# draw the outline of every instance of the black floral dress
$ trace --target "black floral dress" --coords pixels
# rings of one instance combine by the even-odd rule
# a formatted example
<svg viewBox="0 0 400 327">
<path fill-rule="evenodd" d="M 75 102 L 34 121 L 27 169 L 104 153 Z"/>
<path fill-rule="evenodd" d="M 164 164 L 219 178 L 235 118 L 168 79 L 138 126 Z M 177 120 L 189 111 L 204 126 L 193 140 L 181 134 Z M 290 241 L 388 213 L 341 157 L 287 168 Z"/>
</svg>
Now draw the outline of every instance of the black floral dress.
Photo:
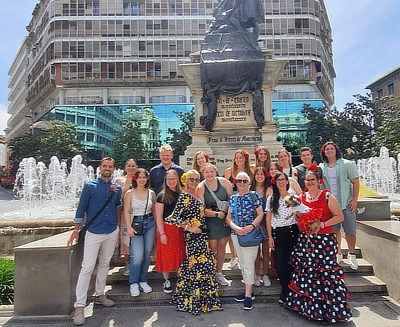
<svg viewBox="0 0 400 327">
<path fill-rule="evenodd" d="M 172 296 L 172 304 L 176 305 L 177 310 L 189 312 L 197 316 L 201 311 L 206 312 L 223 309 L 219 298 L 218 291 L 218 285 L 215 279 L 216 261 L 214 254 L 211 250 L 208 239 L 207 232 L 205 231 L 195 238 L 191 238 L 192 233 L 186 232 L 186 237 L 187 257 L 181 265 L 178 271 L 178 276 L 176 289 Z M 167 222 L 178 225 L 187 224 L 205 229 L 205 204 L 198 200 L 188 193 L 181 193 L 172 215 L 165 219 Z"/>
</svg>

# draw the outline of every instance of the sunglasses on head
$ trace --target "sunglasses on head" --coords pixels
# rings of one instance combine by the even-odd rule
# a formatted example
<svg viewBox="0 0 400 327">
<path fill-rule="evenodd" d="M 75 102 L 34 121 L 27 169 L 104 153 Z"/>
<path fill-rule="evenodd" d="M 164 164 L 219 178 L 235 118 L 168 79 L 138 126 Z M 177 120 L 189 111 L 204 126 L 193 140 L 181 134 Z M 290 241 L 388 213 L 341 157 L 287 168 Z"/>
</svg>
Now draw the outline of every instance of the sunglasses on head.
<svg viewBox="0 0 400 327">
<path fill-rule="evenodd" d="M 248 180 L 244 179 L 237 179 L 236 181 L 237 183 L 241 183 L 245 184 L 249 182 Z"/>
<path fill-rule="evenodd" d="M 200 178 L 191 178 L 193 177 L 187 179 L 191 182 L 200 182 L 201 181 Z"/>
</svg>

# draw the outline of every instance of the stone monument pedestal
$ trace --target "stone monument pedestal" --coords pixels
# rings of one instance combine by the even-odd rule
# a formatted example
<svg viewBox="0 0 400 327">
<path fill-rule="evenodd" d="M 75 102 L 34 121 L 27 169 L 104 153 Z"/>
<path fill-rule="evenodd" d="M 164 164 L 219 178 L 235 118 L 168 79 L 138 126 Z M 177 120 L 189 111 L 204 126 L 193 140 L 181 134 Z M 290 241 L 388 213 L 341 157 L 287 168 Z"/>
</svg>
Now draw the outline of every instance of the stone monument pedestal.
<svg viewBox="0 0 400 327">
<path fill-rule="evenodd" d="M 208 107 L 202 103 L 203 91 L 201 81 L 199 54 L 191 54 L 192 63 L 179 65 L 190 89 L 195 98 L 195 125 L 191 133 L 192 143 L 187 149 L 184 156 L 180 156 L 180 165 L 186 170 L 191 168 L 193 157 L 197 151 L 202 151 L 210 155 L 210 162 L 216 165 L 220 174 L 231 165 L 234 152 L 241 148 L 246 149 L 254 159 L 253 151 L 260 145 L 266 146 L 270 151 L 272 158 L 276 157 L 279 150 L 283 147 L 282 143 L 277 141 L 276 137 L 279 130 L 272 120 L 272 95 L 286 62 L 285 60 L 272 59 L 272 51 L 264 49 L 263 52 L 265 63 L 262 88 L 265 124 L 259 129 L 254 116 L 253 103 L 253 94 L 246 92 L 233 96 L 222 94 L 217 98 L 217 109 L 215 121 L 211 131 L 205 130 L 200 123 L 200 117 L 208 113 Z M 228 67 L 229 63 L 221 63 Z M 221 65 L 217 61 L 214 65 Z M 236 66 L 241 63 L 235 62 Z"/>
</svg>

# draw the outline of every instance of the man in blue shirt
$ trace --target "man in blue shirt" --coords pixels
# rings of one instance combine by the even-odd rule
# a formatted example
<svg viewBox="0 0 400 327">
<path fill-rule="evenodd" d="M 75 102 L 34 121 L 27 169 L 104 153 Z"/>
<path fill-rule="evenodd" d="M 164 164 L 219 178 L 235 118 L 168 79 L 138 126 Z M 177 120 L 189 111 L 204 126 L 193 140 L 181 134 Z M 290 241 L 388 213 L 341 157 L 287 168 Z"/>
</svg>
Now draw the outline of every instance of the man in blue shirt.
<svg viewBox="0 0 400 327">
<path fill-rule="evenodd" d="M 173 155 L 173 151 L 171 145 L 162 145 L 159 150 L 159 156 L 161 163 L 151 168 L 150 173 L 150 187 L 154 190 L 157 196 L 162 190 L 164 185 L 164 178 L 166 171 L 170 169 L 175 169 L 178 173 L 179 179 L 184 172 L 184 169 L 172 161 Z"/>
<path fill-rule="evenodd" d="M 85 237 L 83 261 L 76 288 L 76 295 L 74 323 L 77 326 L 85 324 L 84 309 L 86 305 L 88 291 L 92 273 L 98 257 L 99 260 L 94 297 L 94 302 L 106 306 L 113 306 L 116 304 L 111 300 L 106 298 L 104 294 L 110 261 L 114 252 L 119 232 L 119 222 L 121 215 L 122 204 L 121 197 L 121 187 L 110 179 L 115 169 L 115 161 L 111 158 L 107 157 L 102 159 L 99 167 L 101 176 L 94 180 L 85 183 L 82 192 L 74 221 L 75 227 L 73 232 L 68 241 L 69 246 L 73 245 L 74 240 L 78 241 L 79 235 L 79 228 L 87 216 L 87 224 L 104 205 L 111 194 L 114 193 L 110 201 L 107 205 L 89 227 Z"/>
</svg>

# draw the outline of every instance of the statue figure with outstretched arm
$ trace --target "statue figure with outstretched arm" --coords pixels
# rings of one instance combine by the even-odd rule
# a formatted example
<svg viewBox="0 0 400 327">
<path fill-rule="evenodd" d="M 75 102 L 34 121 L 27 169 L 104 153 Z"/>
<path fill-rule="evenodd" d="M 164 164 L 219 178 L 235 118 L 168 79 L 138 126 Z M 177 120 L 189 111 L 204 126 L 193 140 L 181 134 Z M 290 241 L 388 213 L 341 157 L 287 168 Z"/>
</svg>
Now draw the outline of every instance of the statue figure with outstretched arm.
<svg viewBox="0 0 400 327">
<path fill-rule="evenodd" d="M 206 34 L 241 32 L 245 29 L 252 27 L 253 31 L 257 39 L 259 35 L 259 24 L 264 22 L 265 19 L 263 6 L 261 0 L 221 0 L 214 11 L 214 18 Z"/>
</svg>

